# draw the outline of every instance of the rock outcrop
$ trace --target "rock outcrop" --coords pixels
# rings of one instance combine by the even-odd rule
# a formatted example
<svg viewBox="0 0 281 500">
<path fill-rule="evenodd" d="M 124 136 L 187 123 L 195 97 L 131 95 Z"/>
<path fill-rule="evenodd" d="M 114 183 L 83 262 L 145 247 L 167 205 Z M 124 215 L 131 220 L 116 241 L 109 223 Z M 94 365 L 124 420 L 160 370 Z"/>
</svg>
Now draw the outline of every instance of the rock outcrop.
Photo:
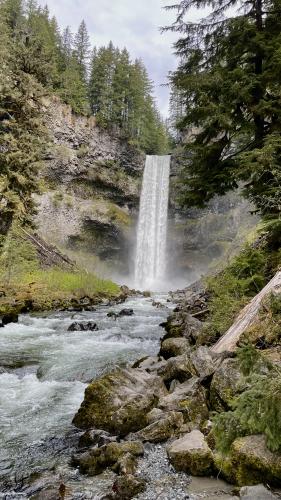
<svg viewBox="0 0 281 500">
<path fill-rule="evenodd" d="M 160 398 L 165 395 L 167 391 L 161 378 L 155 375 L 149 374 L 146 371 L 138 369 L 127 369 L 117 371 L 107 375 L 91 383 L 87 388 L 85 392 L 85 398 L 78 412 L 74 418 L 73 423 L 78 427 L 82 429 L 89 429 L 94 427 L 105 430 L 118 435 L 125 436 L 129 433 L 137 431 L 146 426 L 146 416 L 157 404 Z"/>
</svg>

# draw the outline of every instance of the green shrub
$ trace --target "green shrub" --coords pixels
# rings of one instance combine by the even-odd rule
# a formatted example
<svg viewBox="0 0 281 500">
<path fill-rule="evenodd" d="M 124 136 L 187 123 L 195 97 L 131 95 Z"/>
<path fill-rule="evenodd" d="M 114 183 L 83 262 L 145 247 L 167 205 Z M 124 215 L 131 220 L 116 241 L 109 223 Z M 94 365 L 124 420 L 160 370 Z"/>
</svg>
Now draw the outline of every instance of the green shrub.
<svg viewBox="0 0 281 500">
<path fill-rule="evenodd" d="M 235 317 L 244 305 L 263 288 L 268 280 L 268 256 L 265 250 L 248 247 L 246 247 L 222 272 L 215 276 L 207 278 L 207 288 L 211 296 L 209 303 L 210 314 L 208 328 L 212 333 L 215 338 L 224 333 L 231 325 Z"/>
<path fill-rule="evenodd" d="M 238 352 L 238 357 L 241 369 L 247 377 L 247 389 L 233 400 L 232 411 L 222 413 L 214 417 L 214 432 L 217 448 L 224 453 L 228 451 L 233 441 L 238 437 L 254 434 L 265 434 L 268 448 L 272 451 L 281 451 L 281 373 L 278 367 L 272 365 L 257 352 L 250 344 L 241 348 Z"/>
</svg>

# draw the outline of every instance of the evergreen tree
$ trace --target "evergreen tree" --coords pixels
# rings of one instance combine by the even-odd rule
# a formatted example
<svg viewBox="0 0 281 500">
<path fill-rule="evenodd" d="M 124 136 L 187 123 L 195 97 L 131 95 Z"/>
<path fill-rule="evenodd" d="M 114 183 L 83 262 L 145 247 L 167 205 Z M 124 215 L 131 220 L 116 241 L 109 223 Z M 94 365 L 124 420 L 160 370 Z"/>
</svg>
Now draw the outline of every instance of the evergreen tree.
<svg viewBox="0 0 281 500">
<path fill-rule="evenodd" d="M 90 56 L 90 41 L 85 21 L 83 20 L 79 26 L 77 33 L 74 39 L 74 52 L 82 80 L 85 82 L 87 81 L 88 68 L 88 64 Z"/>
<path fill-rule="evenodd" d="M 90 105 L 93 113 L 97 118 L 98 123 L 102 126 L 106 127 L 113 124 L 112 122 L 113 104 L 113 81 L 116 65 L 117 52 L 111 41 L 107 47 L 102 47 L 98 50 L 93 51 L 91 66 L 91 72 L 89 86 Z"/>
<path fill-rule="evenodd" d="M 6 1 L 2 0 L 0 4 L 0 20 L 1 24 L 0 47 L 0 189 L 0 234 L 6 234 L 13 221 L 17 219 L 24 223 L 29 222 L 34 209 L 34 205 L 32 196 L 38 189 L 38 168 L 44 142 L 45 132 L 40 111 L 40 100 L 43 89 L 33 76 L 25 72 L 22 68 L 22 61 L 18 57 L 21 44 L 21 37 L 18 38 L 19 18 L 18 2 Z M 12 4 L 15 8 L 13 12 Z"/>
<path fill-rule="evenodd" d="M 233 10 L 241 4 L 235 0 L 230 3 L 226 0 L 214 1 L 183 0 L 176 5 L 168 8 L 177 8 L 177 20 L 171 29 L 182 34 L 176 45 L 177 52 L 181 59 L 179 67 L 172 77 L 172 82 L 184 97 L 185 112 L 179 129 L 185 132 L 191 127 L 197 129 L 196 135 L 188 146 L 192 154 L 192 159 L 186 173 L 185 182 L 187 186 L 184 201 L 187 205 L 202 206 L 216 194 L 222 194 L 238 186 L 239 180 L 244 182 L 246 194 L 254 201 L 263 214 L 279 214 L 281 206 L 280 191 L 280 163 L 281 159 L 280 122 L 280 94 L 281 72 L 280 48 L 281 37 L 280 1 L 248 0 L 234 17 L 227 17 L 226 12 L 231 4 Z M 197 23 L 187 21 L 186 16 L 192 7 L 200 8 L 207 7 L 211 8 L 211 15 Z"/>
</svg>

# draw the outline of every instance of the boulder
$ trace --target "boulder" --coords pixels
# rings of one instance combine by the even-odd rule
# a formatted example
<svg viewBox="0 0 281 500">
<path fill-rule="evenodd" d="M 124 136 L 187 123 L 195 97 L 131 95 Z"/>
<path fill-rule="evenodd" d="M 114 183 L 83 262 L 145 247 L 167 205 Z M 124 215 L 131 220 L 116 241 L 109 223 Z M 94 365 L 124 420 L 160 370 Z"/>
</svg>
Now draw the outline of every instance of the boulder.
<svg viewBox="0 0 281 500">
<path fill-rule="evenodd" d="M 219 411 L 230 409 L 231 403 L 234 397 L 241 392 L 242 392 L 245 387 L 245 383 L 240 372 L 237 359 L 227 358 L 221 364 L 213 376 L 210 388 L 210 401 L 212 410 Z"/>
<path fill-rule="evenodd" d="M 270 492 L 264 485 L 260 484 L 259 485 L 251 486 L 246 486 L 240 489 L 240 499 L 245 500 L 273 500 L 279 498 Z"/>
<path fill-rule="evenodd" d="M 86 388 L 84 400 L 73 420 L 74 425 L 82 429 L 101 428 L 113 434 L 124 436 L 131 432 L 136 432 L 147 425 L 146 416 L 152 409 L 157 406 L 159 399 L 168 393 L 161 378 L 144 370 L 136 369 L 121 369 L 108 374 L 94 381 Z"/>
<path fill-rule="evenodd" d="M 161 397 L 157 407 L 166 412 L 170 411 L 181 412 L 185 423 L 190 423 L 192 428 L 198 426 L 203 422 L 208 419 L 209 412 L 208 411 L 205 388 L 200 385 L 200 381 L 198 377 L 192 377 L 191 379 L 181 384 L 177 385 L 172 393 L 165 396 Z"/>
<path fill-rule="evenodd" d="M 96 429 L 92 429 L 92 430 L 87 431 L 80 437 L 79 442 L 79 447 L 83 448 L 95 446 L 99 447 L 109 443 L 117 441 L 117 437 L 111 435 L 107 432 L 103 430 Z"/>
<path fill-rule="evenodd" d="M 168 458 L 176 470 L 185 472 L 197 476 L 207 475 L 211 473 L 213 469 L 213 457 L 212 452 L 206 442 L 203 434 L 199 430 L 194 430 L 177 440 L 167 447 Z"/>
<path fill-rule="evenodd" d="M 281 485 L 281 454 L 271 452 L 266 445 L 266 438 L 262 435 L 254 435 L 236 439 L 231 446 L 230 457 L 236 483 L 240 485 L 250 485 L 259 484 L 261 480 L 265 483 L 280 487 Z"/>
<path fill-rule="evenodd" d="M 202 346 L 194 350 L 190 355 L 190 359 L 193 368 L 194 374 L 203 379 L 213 375 L 220 361 L 219 359 L 215 361 L 213 357 L 209 348 L 204 346 Z"/>
<path fill-rule="evenodd" d="M 137 457 L 133 455 L 130 453 L 126 453 L 119 458 L 116 463 L 112 468 L 113 471 L 118 474 L 121 475 L 129 474 L 134 475 L 136 471 L 137 465 Z"/>
<path fill-rule="evenodd" d="M 169 338 L 184 337 L 192 343 L 196 343 L 196 339 L 203 327 L 203 323 L 198 320 L 186 312 L 180 311 L 178 312 L 174 312 L 168 319 L 165 325 L 166 333 L 163 340 L 165 340 Z"/>
<path fill-rule="evenodd" d="M 135 362 L 132 366 L 132 368 L 139 368 L 143 370 L 145 370 L 150 373 L 155 372 L 157 372 L 156 373 L 166 365 L 166 361 L 161 357 L 157 357 L 147 356 Z"/>
<path fill-rule="evenodd" d="M 17 313 L 15 312 L 10 312 L 3 315 L 2 316 L 0 322 L 1 326 L 3 327 L 10 323 L 18 323 L 19 318 Z"/>
<path fill-rule="evenodd" d="M 146 484 L 142 478 L 136 477 L 130 474 L 126 474 L 128 475 L 119 476 L 114 483 L 112 489 L 114 493 L 113 499 L 120 500 L 128 500 L 134 497 L 145 490 Z"/>
<path fill-rule="evenodd" d="M 177 433 L 184 422 L 182 413 L 178 412 L 171 412 L 164 414 L 160 419 L 153 422 L 149 425 L 135 434 L 134 438 L 138 439 L 145 442 L 156 442 L 154 443 L 162 442 L 168 439 L 173 436 Z"/>
<path fill-rule="evenodd" d="M 134 313 L 133 309 L 125 309 L 127 308 L 123 309 L 119 312 L 118 316 L 120 317 L 125 316 L 130 316 L 134 315 Z"/>
<path fill-rule="evenodd" d="M 158 408 L 154 408 L 148 413 L 146 418 L 147 422 L 148 425 L 152 423 L 156 422 L 161 419 L 165 417 L 165 415 L 166 415 L 164 411 Z"/>
<path fill-rule="evenodd" d="M 170 383 L 174 379 L 178 380 L 179 382 L 183 382 L 191 378 L 193 374 L 192 366 L 191 364 L 189 355 L 183 353 L 183 355 L 171 358 L 164 364 L 160 366 L 157 372 L 162 378 L 166 383 Z"/>
<path fill-rule="evenodd" d="M 95 322 L 89 321 L 91 322 L 75 322 L 70 325 L 67 331 L 71 332 L 78 331 L 94 331 L 98 330 L 98 326 L 97 325 Z"/>
<path fill-rule="evenodd" d="M 83 474 L 87 474 L 92 476 L 99 474 L 108 467 L 114 467 L 119 461 L 119 468 L 121 458 L 128 454 L 129 454 L 133 457 L 143 456 L 144 452 L 143 446 L 140 442 L 135 441 L 131 442 L 124 442 L 120 443 L 114 442 L 108 444 L 101 447 L 94 447 L 83 453 L 73 456 L 72 464 L 79 467 L 79 471 Z"/>
<path fill-rule="evenodd" d="M 190 345 L 189 341 L 185 338 L 178 337 L 176 338 L 171 338 L 164 340 L 161 344 L 161 348 L 159 354 L 165 359 L 169 359 L 169 358 L 178 356 L 190 351 Z"/>
</svg>

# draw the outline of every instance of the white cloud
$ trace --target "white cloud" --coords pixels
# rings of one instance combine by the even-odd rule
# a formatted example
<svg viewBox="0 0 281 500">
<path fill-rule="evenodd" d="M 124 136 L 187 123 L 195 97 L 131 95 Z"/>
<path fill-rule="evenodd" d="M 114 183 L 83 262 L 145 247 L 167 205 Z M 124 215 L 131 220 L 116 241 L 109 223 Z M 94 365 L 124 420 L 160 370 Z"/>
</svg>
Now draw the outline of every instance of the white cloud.
<svg viewBox="0 0 281 500">
<path fill-rule="evenodd" d="M 98 46 L 107 45 L 110 40 L 117 46 L 122 47 L 126 46 L 133 58 L 142 58 L 149 72 L 150 77 L 155 83 L 155 91 L 158 101 L 159 108 L 163 115 L 167 116 L 168 110 L 169 90 L 160 86 L 167 81 L 166 77 L 169 71 L 175 69 L 176 59 L 173 53 L 172 45 L 176 38 L 172 33 L 160 34 L 160 27 L 171 24 L 174 19 L 175 13 L 164 11 L 163 6 L 169 2 L 165 0 L 144 0 L 132 2 L 132 0 L 39 0 L 43 6 L 47 1 L 51 15 L 55 15 L 61 27 L 70 25 L 74 33 L 82 19 L 86 21 L 92 44 Z"/>
</svg>

